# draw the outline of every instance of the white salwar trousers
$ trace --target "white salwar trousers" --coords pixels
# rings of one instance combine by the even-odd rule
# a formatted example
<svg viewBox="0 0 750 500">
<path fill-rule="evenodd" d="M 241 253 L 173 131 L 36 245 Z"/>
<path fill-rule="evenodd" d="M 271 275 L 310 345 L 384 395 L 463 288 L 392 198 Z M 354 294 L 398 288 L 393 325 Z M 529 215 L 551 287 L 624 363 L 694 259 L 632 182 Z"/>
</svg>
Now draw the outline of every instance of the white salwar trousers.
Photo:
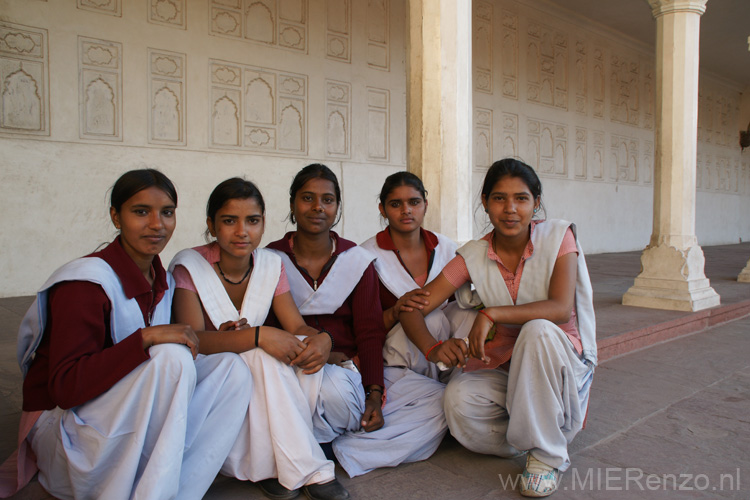
<svg viewBox="0 0 750 500">
<path fill-rule="evenodd" d="M 581 359 L 562 330 L 550 321 L 540 319 L 528 322 L 522 328 L 514 347 L 509 372 L 498 369 L 459 373 L 451 379 L 445 390 L 445 412 L 450 432 L 464 447 L 476 452 L 510 458 L 527 449 L 539 460 L 562 471 L 566 470 L 570 464 L 567 446 L 581 429 L 585 418 L 593 372 L 593 368 Z"/>
<path fill-rule="evenodd" d="M 39 481 L 49 493 L 60 499 L 201 499 L 211 485 L 238 433 L 252 389 L 250 373 L 237 355 L 224 353 L 193 359 L 188 348 L 176 344 L 161 344 L 150 348 L 150 359 L 142 363 L 105 393 L 86 403 L 68 410 L 57 408 L 43 413 L 28 436 L 40 470 Z"/>
<path fill-rule="evenodd" d="M 350 385 L 344 369 L 329 364 L 314 374 L 304 374 L 301 369 L 286 365 L 264 351 L 256 348 L 240 354 L 252 373 L 254 389 L 239 435 L 222 468 L 222 473 L 243 480 L 258 481 L 276 477 L 284 487 L 293 490 L 308 484 L 324 483 L 334 479 L 334 463 L 326 459 L 314 431 L 314 414 L 316 426 L 322 429 L 321 436 L 329 441 L 346 429 L 332 434 L 327 430 L 348 424 L 334 421 L 330 423 L 325 420 L 330 414 L 320 401 L 321 386 L 336 387 Z M 351 419 L 349 410 L 344 409 L 347 418 Z M 358 374 L 354 373 L 357 382 L 361 386 Z"/>
<path fill-rule="evenodd" d="M 383 408 L 384 426 L 376 431 L 370 432 L 359 430 L 347 432 L 333 441 L 333 450 L 340 464 L 351 477 L 362 475 L 376 468 L 397 466 L 401 463 L 423 460 L 431 456 L 439 445 L 447 430 L 443 409 L 443 398 L 444 384 L 402 367 L 385 367 L 384 374 L 387 399 Z M 357 430 L 361 426 L 357 423 Z"/>
</svg>

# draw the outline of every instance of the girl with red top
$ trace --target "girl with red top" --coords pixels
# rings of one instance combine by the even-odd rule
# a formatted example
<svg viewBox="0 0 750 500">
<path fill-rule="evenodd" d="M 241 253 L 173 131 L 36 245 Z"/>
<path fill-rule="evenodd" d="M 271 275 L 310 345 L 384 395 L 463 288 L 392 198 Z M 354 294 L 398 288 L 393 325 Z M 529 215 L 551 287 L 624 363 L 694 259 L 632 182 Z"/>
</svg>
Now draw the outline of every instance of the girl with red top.
<svg viewBox="0 0 750 500">
<path fill-rule="evenodd" d="M 39 481 L 46 490 L 57 498 L 105 498 L 109 499 L 150 498 L 202 498 L 213 481 L 238 432 L 249 398 L 250 372 L 234 353 L 198 357 L 199 341 L 190 325 L 169 325 L 174 281 L 162 266 L 158 256 L 172 236 L 176 222 L 177 194 L 170 180 L 154 169 L 127 171 L 112 188 L 110 216 L 120 235 L 102 251 L 68 263 L 56 271 L 42 288 L 23 321 L 19 334 L 19 361 L 25 374 L 22 426 L 29 431 L 21 436 L 18 468 L 30 465 L 39 469 Z M 36 456 L 36 464 L 21 461 Z"/>
<path fill-rule="evenodd" d="M 541 208 L 541 184 L 532 167 L 513 159 L 504 159 L 493 164 L 484 178 L 481 201 L 494 229 L 489 234 L 458 249 L 457 254 L 437 278 L 425 286 L 430 303 L 420 310 L 399 312 L 399 318 L 408 337 L 430 361 L 465 367 L 446 386 L 444 405 L 449 428 L 456 439 L 472 451 L 510 457 L 529 452 L 521 483 L 521 494 L 528 496 L 547 496 L 556 490 L 560 473 L 570 466 L 567 445 L 583 426 L 596 356 L 594 313 L 591 286 L 583 254 L 575 236 L 575 225 L 561 220 L 532 220 Z M 427 328 L 423 317 L 455 292 L 461 307 L 477 309 L 467 342 L 458 339 L 436 340 Z"/>
<path fill-rule="evenodd" d="M 331 332 L 333 347 L 328 362 L 346 374 L 346 379 L 329 377 L 323 379 L 317 412 L 313 419 L 314 429 L 319 442 L 333 441 L 332 449 L 342 466 L 352 478 L 376 468 L 427 458 L 433 451 L 433 429 L 444 433 L 442 409 L 440 404 L 441 384 L 426 386 L 420 382 L 425 378 L 403 368 L 384 369 L 382 352 L 385 333 L 376 272 L 372 264 L 375 255 L 332 232 L 341 208 L 341 194 L 337 178 L 329 168 L 319 163 L 302 168 L 293 181 L 290 190 L 290 220 L 297 225 L 297 230 L 268 245 L 282 257 L 288 276 L 293 298 L 308 325 Z M 431 405 L 421 404 L 422 400 L 431 401 Z"/>
<path fill-rule="evenodd" d="M 307 393 L 321 384 L 332 344 L 330 335 L 306 325 L 291 296 L 285 270 L 279 256 L 266 249 L 258 248 L 263 235 L 265 219 L 265 204 L 259 189 L 251 182 L 235 177 L 220 183 L 210 195 L 207 206 L 207 234 L 216 239 L 208 244 L 179 252 L 170 265 L 175 277 L 174 319 L 191 326 L 198 333 L 202 353 L 237 352 L 253 373 L 254 388 L 242 429 L 222 469 L 223 473 L 244 480 L 256 481 L 264 494 L 274 499 L 295 498 L 302 486 L 310 497 L 323 499 L 348 499 L 348 493 L 335 478 L 333 461 L 327 460 L 312 431 L 312 410 Z M 272 310 L 283 329 L 262 325 Z"/>
</svg>

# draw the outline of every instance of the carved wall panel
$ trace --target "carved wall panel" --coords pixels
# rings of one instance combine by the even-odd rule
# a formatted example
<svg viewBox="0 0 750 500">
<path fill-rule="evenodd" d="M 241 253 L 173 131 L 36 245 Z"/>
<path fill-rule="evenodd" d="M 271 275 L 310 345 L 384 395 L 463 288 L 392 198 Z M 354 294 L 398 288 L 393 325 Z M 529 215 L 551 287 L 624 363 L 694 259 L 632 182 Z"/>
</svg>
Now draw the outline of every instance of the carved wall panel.
<svg viewBox="0 0 750 500">
<path fill-rule="evenodd" d="M 186 0 L 149 0 L 148 17 L 148 21 L 152 23 L 182 29 L 186 29 Z"/>
<path fill-rule="evenodd" d="M 638 126 L 639 122 L 640 105 L 639 100 L 639 76 L 640 66 L 638 62 L 618 55 L 613 55 L 611 62 L 611 103 L 610 117 L 611 121 Z"/>
<path fill-rule="evenodd" d="M 531 165 L 538 165 L 538 171 L 543 175 L 567 177 L 567 139 L 568 133 L 566 124 L 562 124 L 529 119 L 527 123 L 528 153 L 532 161 Z"/>
<path fill-rule="evenodd" d="M 518 34 L 518 18 L 516 14 L 504 12 L 502 18 L 502 73 L 503 77 L 502 84 L 502 93 L 504 97 L 517 99 L 518 95 L 518 55 L 519 51 Z"/>
<path fill-rule="evenodd" d="M 568 76 L 568 35 L 543 25 L 531 22 L 528 29 L 527 62 L 527 99 L 532 102 L 568 110 Z"/>
<path fill-rule="evenodd" d="M 351 16 L 351 0 L 326 0 L 327 25 L 326 42 L 326 57 L 344 62 L 351 62 L 351 31 L 352 27 Z"/>
<path fill-rule="evenodd" d="M 592 135 L 593 137 L 593 152 L 591 169 L 592 175 L 592 179 L 597 180 L 603 180 L 605 176 L 604 172 L 605 168 L 604 162 L 605 154 L 605 139 L 604 132 L 600 131 L 594 131 Z"/>
<path fill-rule="evenodd" d="M 587 179 L 587 132 L 586 128 L 576 127 L 576 144 L 575 161 L 574 165 L 575 167 L 574 174 L 577 179 Z"/>
<path fill-rule="evenodd" d="M 211 0 L 210 7 L 209 32 L 214 35 L 224 36 L 242 39 L 271 46 L 280 47 L 301 52 L 307 53 L 308 38 L 307 31 L 307 0 Z"/>
<path fill-rule="evenodd" d="M 576 92 L 575 111 L 580 114 L 587 115 L 588 79 L 587 44 L 580 40 L 576 42 L 576 59 L 575 66 L 576 88 Z"/>
<path fill-rule="evenodd" d="M 611 134 L 610 164 L 612 168 L 610 175 L 611 180 L 623 181 L 634 183 L 638 182 L 638 157 L 638 142 L 633 138 Z"/>
<path fill-rule="evenodd" d="M 185 114 L 186 76 L 186 55 L 182 54 L 154 49 L 149 49 L 149 97 L 150 101 L 149 114 L 149 142 L 156 144 L 186 145 Z"/>
<path fill-rule="evenodd" d="M 210 102 L 211 107 L 210 138 L 212 147 L 231 147 L 249 150 L 307 154 L 307 109 L 308 105 L 307 76 L 265 68 L 259 68 L 217 60 L 209 60 L 209 69 L 211 79 Z"/>
<path fill-rule="evenodd" d="M 485 169 L 489 167 L 493 160 L 493 111 L 490 109 L 476 108 L 474 114 L 474 167 Z"/>
<path fill-rule="evenodd" d="M 601 49 L 595 48 L 594 51 L 594 70 L 592 90 L 593 90 L 593 116 L 597 118 L 604 118 L 605 84 L 604 55 Z"/>
<path fill-rule="evenodd" d="M 49 135 L 49 104 L 47 30 L 3 22 L 0 22 L 0 86 L 1 96 L 0 131 L 19 134 L 42 135 Z"/>
<path fill-rule="evenodd" d="M 490 3 L 482 1 L 474 2 L 473 28 L 473 50 L 474 80 L 475 90 L 489 94 L 493 93 L 492 65 L 493 57 L 493 8 Z"/>
<path fill-rule="evenodd" d="M 79 52 L 79 97 L 80 125 L 79 134 L 82 139 L 122 141 L 122 43 L 78 36 Z"/>
<path fill-rule="evenodd" d="M 77 0 L 77 8 L 114 16 L 121 17 L 121 0 Z"/>
<path fill-rule="evenodd" d="M 655 109 L 654 90 L 654 75 L 655 69 L 650 68 L 645 71 L 644 82 L 644 122 L 643 124 L 646 129 L 653 129 L 655 125 L 654 120 Z"/>
<path fill-rule="evenodd" d="M 390 99 L 389 90 L 367 87 L 367 114 L 368 118 L 367 127 L 368 149 L 368 159 L 373 160 L 388 161 L 389 157 L 389 139 L 390 117 Z"/>
<path fill-rule="evenodd" d="M 326 106 L 327 128 L 326 138 L 327 144 L 327 155 L 337 157 L 350 157 L 351 131 L 351 84 L 347 83 L 330 80 L 326 80 Z"/>
<path fill-rule="evenodd" d="M 369 67 L 380 70 L 389 71 L 390 58 L 389 13 L 390 7 L 389 0 L 368 0 L 367 5 L 367 37 L 368 41 L 367 50 L 367 62 Z"/>
<path fill-rule="evenodd" d="M 641 178 L 645 184 L 653 184 L 653 176 L 654 158 L 655 160 L 654 151 L 654 143 L 651 141 L 644 141 L 644 152 L 642 170 L 643 173 Z"/>
<path fill-rule="evenodd" d="M 518 142 L 518 115 L 511 113 L 503 113 L 503 142 L 502 157 L 519 157 Z"/>
</svg>

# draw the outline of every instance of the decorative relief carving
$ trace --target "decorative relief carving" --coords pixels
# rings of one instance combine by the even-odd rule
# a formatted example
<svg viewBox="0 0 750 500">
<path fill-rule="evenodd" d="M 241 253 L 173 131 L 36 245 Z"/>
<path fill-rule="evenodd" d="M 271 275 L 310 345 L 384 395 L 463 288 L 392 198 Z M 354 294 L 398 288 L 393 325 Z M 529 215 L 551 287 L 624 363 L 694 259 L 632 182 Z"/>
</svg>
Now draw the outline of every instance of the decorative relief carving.
<svg viewBox="0 0 750 500">
<path fill-rule="evenodd" d="M 327 155 L 337 157 L 350 157 L 351 129 L 351 84 L 349 83 L 326 80 L 326 106 L 327 128 L 326 138 L 327 144 Z"/>
<path fill-rule="evenodd" d="M 493 154 L 493 111 L 490 109 L 476 108 L 474 114 L 474 167 L 484 169 L 488 168 L 492 162 Z"/>
<path fill-rule="evenodd" d="M 80 123 L 79 136 L 83 139 L 122 141 L 122 43 L 88 38 L 79 36 L 79 97 Z"/>
<path fill-rule="evenodd" d="M 639 102 L 639 63 L 617 55 L 613 55 L 611 63 L 611 104 L 610 117 L 611 121 L 638 126 L 640 109 Z"/>
<path fill-rule="evenodd" d="M 604 180 L 604 168 L 605 146 L 605 139 L 604 132 L 600 131 L 596 131 L 592 133 L 593 139 L 593 152 L 591 169 L 592 175 L 592 179 L 597 180 Z"/>
<path fill-rule="evenodd" d="M 0 88 L 1 96 L 0 131 L 18 134 L 39 135 L 49 135 L 49 115 L 47 30 L 3 22 L 0 22 Z"/>
<path fill-rule="evenodd" d="M 149 0 L 148 21 L 152 23 L 167 26 L 183 29 L 186 29 L 186 4 L 185 0 Z"/>
<path fill-rule="evenodd" d="M 492 22 L 493 12 L 492 5 L 483 1 L 474 2 L 473 37 L 473 62 L 475 90 L 489 94 L 493 94 L 492 71 L 492 53 L 493 41 Z"/>
<path fill-rule="evenodd" d="M 587 132 L 586 128 L 576 127 L 576 139 L 575 166 L 575 177 L 579 179 L 587 179 Z"/>
<path fill-rule="evenodd" d="M 518 115 L 511 113 L 503 113 L 503 146 L 502 153 L 503 157 L 515 157 L 519 156 L 518 145 Z"/>
<path fill-rule="evenodd" d="M 536 23 L 530 23 L 528 31 L 527 60 L 527 99 L 532 102 L 568 110 L 567 100 L 568 82 L 567 72 L 568 50 L 568 39 L 567 35 Z"/>
<path fill-rule="evenodd" d="M 592 89 L 593 87 L 593 116 L 597 118 L 604 118 L 604 112 L 605 86 L 604 55 L 602 50 L 598 48 L 594 50 L 594 72 Z"/>
<path fill-rule="evenodd" d="M 654 129 L 654 123 L 655 105 L 654 96 L 654 70 L 650 68 L 645 72 L 644 81 L 644 97 L 645 101 L 644 110 L 644 127 L 647 129 Z"/>
<path fill-rule="evenodd" d="M 186 145 L 185 117 L 186 73 L 185 63 L 187 58 L 185 54 L 171 52 L 154 49 L 149 49 L 150 72 L 149 77 L 150 116 L 149 123 L 149 142 L 156 144 Z"/>
<path fill-rule="evenodd" d="M 502 17 L 502 73 L 503 77 L 502 86 L 502 93 L 504 97 L 517 99 L 518 95 L 518 56 L 519 50 L 517 25 L 518 25 L 517 15 L 505 12 Z"/>
<path fill-rule="evenodd" d="M 103 14 L 112 15 L 112 16 L 121 17 L 121 5 L 120 0 L 77 0 L 77 7 L 80 9 L 92 11 Z"/>
<path fill-rule="evenodd" d="M 351 62 L 351 0 L 326 0 L 327 24 L 326 57 L 348 63 Z"/>
<path fill-rule="evenodd" d="M 611 180 L 621 181 L 634 183 L 638 183 L 638 172 L 639 168 L 638 161 L 638 144 L 637 140 L 631 137 L 620 136 L 612 134 L 611 137 L 611 159 L 610 164 L 612 168 L 610 175 Z"/>
<path fill-rule="evenodd" d="M 388 161 L 389 157 L 390 96 L 389 90 L 367 87 L 367 113 L 368 119 L 367 126 L 368 148 L 368 159 L 373 160 Z"/>
<path fill-rule="evenodd" d="M 307 148 L 307 76 L 210 59 L 209 70 L 211 77 L 211 109 L 212 114 L 210 138 L 212 147 L 229 147 L 247 150 L 306 154 Z"/>
<path fill-rule="evenodd" d="M 286 48 L 307 54 L 307 0 L 210 0 L 210 9 L 209 30 L 210 34 L 242 39 L 271 46 Z"/>
<path fill-rule="evenodd" d="M 654 143 L 650 141 L 644 141 L 644 151 L 642 171 L 643 173 L 642 177 L 644 184 L 652 184 L 653 182 L 654 151 Z"/>
<path fill-rule="evenodd" d="M 532 165 L 538 165 L 538 170 L 541 174 L 551 176 L 567 177 L 567 125 L 530 119 L 527 123 L 528 149 Z"/>
<path fill-rule="evenodd" d="M 367 35 L 368 39 L 367 54 L 367 63 L 369 67 L 381 70 L 389 71 L 390 58 L 389 54 L 390 50 L 389 22 L 390 0 L 368 0 L 367 5 Z"/>
<path fill-rule="evenodd" d="M 587 50 L 587 44 L 580 40 L 576 42 L 576 59 L 575 66 L 576 70 L 575 74 L 576 78 L 576 94 L 575 109 L 577 113 L 587 115 L 588 85 L 588 73 Z"/>
</svg>

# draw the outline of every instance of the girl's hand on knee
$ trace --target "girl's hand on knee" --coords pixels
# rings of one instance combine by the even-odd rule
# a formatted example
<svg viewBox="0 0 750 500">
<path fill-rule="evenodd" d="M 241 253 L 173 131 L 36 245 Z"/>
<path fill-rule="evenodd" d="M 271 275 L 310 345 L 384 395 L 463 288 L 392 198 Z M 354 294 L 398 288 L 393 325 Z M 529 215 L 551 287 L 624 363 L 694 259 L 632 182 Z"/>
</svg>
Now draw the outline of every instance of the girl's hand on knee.
<svg viewBox="0 0 750 500">
<path fill-rule="evenodd" d="M 323 367 L 329 358 L 332 345 L 331 338 L 326 332 L 321 332 L 304 338 L 302 342 L 306 345 L 305 349 L 292 361 L 291 365 L 295 365 L 301 368 L 305 374 L 315 373 Z"/>
<path fill-rule="evenodd" d="M 367 432 L 372 432 L 381 428 L 384 424 L 384 419 L 382 413 L 382 390 L 378 389 L 379 390 L 371 390 L 365 402 L 365 410 L 362 416 L 361 424 L 363 429 Z"/>
<path fill-rule="evenodd" d="M 296 336 L 282 330 L 276 330 L 271 334 L 259 335 L 259 346 L 267 353 L 283 363 L 289 365 L 304 351 L 307 346 L 304 342 L 300 341 Z"/>
<path fill-rule="evenodd" d="M 447 367 L 452 367 L 457 366 L 461 367 L 465 366 L 466 358 L 469 354 L 469 350 L 466 343 L 463 339 L 459 339 L 451 338 L 439 345 L 429 353 L 428 360 L 434 363 L 442 362 Z"/>
<path fill-rule="evenodd" d="M 199 339 L 193 330 L 189 325 L 181 324 L 172 324 L 170 325 L 161 325 L 148 327 L 141 329 L 142 342 L 144 350 L 148 350 L 151 346 L 160 344 L 173 343 L 186 345 L 191 351 L 194 360 L 199 352 Z"/>
<path fill-rule="evenodd" d="M 485 355 L 485 342 L 490 330 L 495 324 L 484 314 L 477 314 L 468 337 L 469 339 L 469 352 L 472 357 L 482 360 L 486 365 L 491 359 Z"/>
</svg>

